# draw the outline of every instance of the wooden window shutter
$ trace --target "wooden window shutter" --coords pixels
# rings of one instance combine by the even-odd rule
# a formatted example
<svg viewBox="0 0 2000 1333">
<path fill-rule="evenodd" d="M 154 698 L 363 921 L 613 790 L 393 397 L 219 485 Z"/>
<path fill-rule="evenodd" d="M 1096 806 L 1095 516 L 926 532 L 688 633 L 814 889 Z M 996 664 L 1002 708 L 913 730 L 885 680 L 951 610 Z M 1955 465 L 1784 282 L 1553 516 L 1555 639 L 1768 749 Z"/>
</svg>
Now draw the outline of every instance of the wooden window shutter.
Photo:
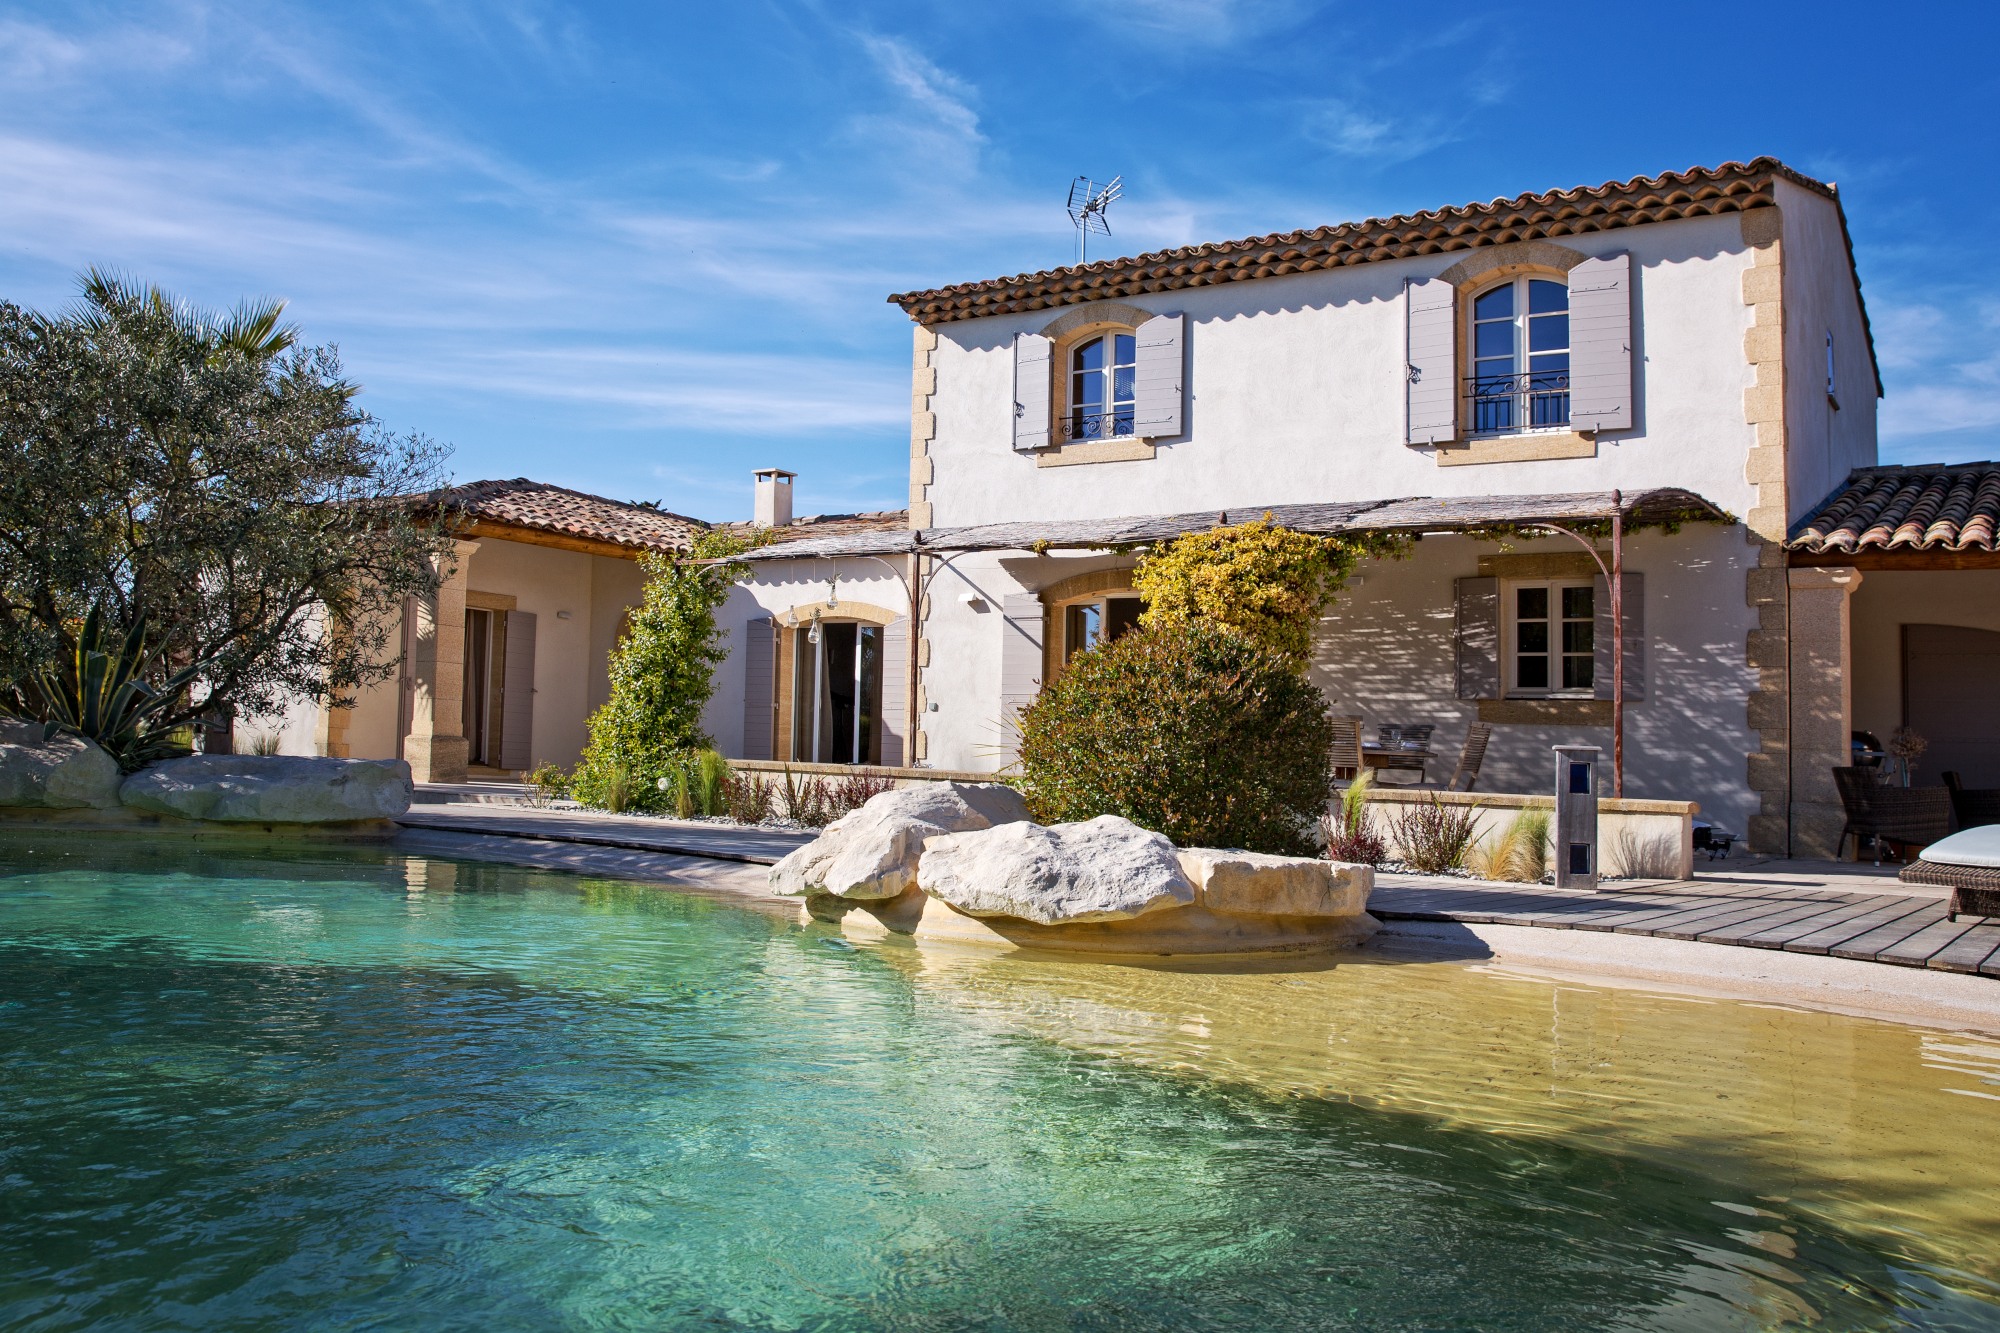
<svg viewBox="0 0 2000 1333">
<path fill-rule="evenodd" d="M 1577 431 L 1626 430 L 1634 427 L 1634 360 L 1631 321 L 1632 300 L 1630 255 L 1625 253 L 1584 260 L 1569 272 L 1570 332 L 1570 425 Z"/>
<path fill-rule="evenodd" d="M 1456 696 L 1462 699 L 1497 699 L 1501 697 L 1500 606 L 1499 580 L 1494 577 L 1471 577 L 1455 579 L 1456 624 L 1455 629 Z"/>
<path fill-rule="evenodd" d="M 518 611 L 505 612 L 500 766 L 505 769 L 525 772 L 533 767 L 532 750 L 537 617 L 533 613 Z"/>
<path fill-rule="evenodd" d="M 1406 444 L 1442 444 L 1457 439 L 1458 395 L 1456 364 L 1456 288 L 1441 279 L 1406 280 Z"/>
<path fill-rule="evenodd" d="M 882 682 L 880 764 L 893 767 L 905 766 L 910 728 L 909 708 L 910 624 L 908 617 L 898 617 L 885 626 L 882 633 L 881 678 Z"/>
<path fill-rule="evenodd" d="M 763 760 L 776 758 L 775 673 L 776 647 L 775 623 L 769 616 L 749 619 L 745 628 L 742 657 L 745 671 L 743 748 L 741 758 Z"/>
<path fill-rule="evenodd" d="M 1183 313 L 1159 314 L 1139 326 L 1136 332 L 1135 407 L 1135 434 L 1141 438 L 1174 437 L 1183 433 L 1185 391 L 1184 380 L 1186 317 Z"/>
<path fill-rule="evenodd" d="M 1039 596 L 1033 593 L 1008 594 L 1002 601 L 1001 690 L 1001 735 L 1009 763 L 1017 756 L 1019 711 L 1034 701 L 1040 690 L 1044 662 L 1045 610 Z"/>
<path fill-rule="evenodd" d="M 1050 422 L 1052 398 L 1051 340 L 1039 334 L 1022 333 L 1016 335 L 1014 346 L 1014 399 L 1013 448 L 1019 452 L 1046 448 L 1050 443 Z"/>
<path fill-rule="evenodd" d="M 1622 609 L 1625 629 L 1624 702 L 1643 702 L 1646 697 L 1647 653 L 1643 573 L 1625 571 L 1622 577 L 1623 586 Z M 1594 579 L 1593 679 L 1595 697 L 1606 700 L 1612 697 L 1613 662 L 1611 649 L 1613 638 L 1608 581 L 1601 575 Z"/>
</svg>

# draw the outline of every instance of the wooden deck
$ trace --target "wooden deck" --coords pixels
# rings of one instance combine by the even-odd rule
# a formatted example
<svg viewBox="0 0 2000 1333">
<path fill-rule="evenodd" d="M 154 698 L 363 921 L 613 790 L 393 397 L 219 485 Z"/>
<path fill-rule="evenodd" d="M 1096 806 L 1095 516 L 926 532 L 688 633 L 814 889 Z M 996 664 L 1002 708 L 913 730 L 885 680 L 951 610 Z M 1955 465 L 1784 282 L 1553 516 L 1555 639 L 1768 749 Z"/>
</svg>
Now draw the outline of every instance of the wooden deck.
<svg viewBox="0 0 2000 1333">
<path fill-rule="evenodd" d="M 2000 920 L 1963 915 L 1949 922 L 1944 897 L 1876 889 L 1874 883 L 1904 887 L 1891 878 L 1864 882 L 1868 887 L 1832 884 L 1815 887 L 1782 874 L 1762 881 L 1751 872 L 1715 882 L 1693 881 L 1587 892 L 1560 891 L 1550 887 L 1386 875 L 1379 878 L 1368 909 L 1384 920 L 1448 921 L 1610 932 L 1820 955 L 2000 977 Z"/>
</svg>

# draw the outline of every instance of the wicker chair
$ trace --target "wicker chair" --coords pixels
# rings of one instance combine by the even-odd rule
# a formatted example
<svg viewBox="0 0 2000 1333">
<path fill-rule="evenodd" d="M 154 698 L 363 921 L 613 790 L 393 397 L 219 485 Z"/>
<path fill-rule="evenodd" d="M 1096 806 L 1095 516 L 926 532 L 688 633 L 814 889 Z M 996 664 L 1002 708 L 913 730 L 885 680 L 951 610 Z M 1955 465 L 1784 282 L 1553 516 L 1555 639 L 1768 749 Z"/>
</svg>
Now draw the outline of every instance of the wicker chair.
<svg viewBox="0 0 2000 1333">
<path fill-rule="evenodd" d="M 1955 922 L 1960 913 L 1990 917 L 2000 916 L 2000 869 L 1940 864 L 1919 859 L 1900 871 L 1899 879 L 1907 883 L 1949 888 L 1953 891 L 1948 907 L 1948 919 Z"/>
<path fill-rule="evenodd" d="M 1492 728 L 1491 724 L 1473 723 L 1470 727 L 1455 771 L 1445 786 L 1445 790 L 1457 792 L 1470 792 L 1476 783 Z"/>
<path fill-rule="evenodd" d="M 1958 828 L 1962 829 L 2000 823 L 2000 789 L 1970 789 L 1962 786 L 1960 775 L 1955 770 L 1942 773 L 1943 784 L 1949 793 L 1955 821 Z"/>
<path fill-rule="evenodd" d="M 1334 734 L 1332 749 L 1335 777 L 1350 779 L 1358 777 L 1363 769 L 1363 719 L 1357 715 L 1344 715 L 1333 718 Z"/>
<path fill-rule="evenodd" d="M 1897 844 L 1901 859 L 1907 859 L 1908 849 L 1940 840 L 1951 832 L 1951 807 L 1949 794 L 1944 787 L 1916 788 L 1883 785 L 1873 770 L 1838 766 L 1832 769 L 1847 817 L 1835 854 L 1840 860 L 1848 835 L 1855 836 L 1855 858 L 1859 860 L 1862 837 L 1873 839 L 1876 865 L 1880 865 L 1884 842 Z"/>
</svg>

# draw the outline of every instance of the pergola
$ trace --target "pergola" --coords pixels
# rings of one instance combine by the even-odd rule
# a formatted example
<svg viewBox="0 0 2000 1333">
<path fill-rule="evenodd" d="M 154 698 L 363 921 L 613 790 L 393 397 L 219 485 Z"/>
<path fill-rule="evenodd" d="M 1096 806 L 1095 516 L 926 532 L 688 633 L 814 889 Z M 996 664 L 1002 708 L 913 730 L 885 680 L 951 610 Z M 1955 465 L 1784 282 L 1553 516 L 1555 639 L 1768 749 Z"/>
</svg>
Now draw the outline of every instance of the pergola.
<svg viewBox="0 0 2000 1333">
<path fill-rule="evenodd" d="M 1628 528 L 1696 522 L 1731 522 L 1732 516 L 1700 495 L 1677 487 L 1641 490 L 1467 497 L 1421 497 L 1322 504 L 1252 505 L 1177 514 L 1070 520 L 1038 520 L 948 528 L 860 533 L 782 543 L 756 552 L 755 560 L 872 558 L 890 566 L 906 586 L 914 625 L 929 581 L 956 556 L 973 552 L 1018 551 L 1034 554 L 1062 551 L 1133 549 L 1195 533 L 1263 519 L 1290 530 L 1319 535 L 1386 535 L 1544 533 L 1568 537 L 1589 552 L 1608 582 L 1612 628 L 1612 711 L 1614 795 L 1623 796 L 1624 673 L 1623 536 Z M 1601 532 L 1610 536 L 1608 560 L 1593 538 Z M 911 573 L 896 569 L 890 558 L 904 556 Z M 926 573 L 919 556 L 940 557 Z M 910 671 L 913 716 L 916 671 Z M 913 663 L 917 636 L 911 635 Z"/>
</svg>

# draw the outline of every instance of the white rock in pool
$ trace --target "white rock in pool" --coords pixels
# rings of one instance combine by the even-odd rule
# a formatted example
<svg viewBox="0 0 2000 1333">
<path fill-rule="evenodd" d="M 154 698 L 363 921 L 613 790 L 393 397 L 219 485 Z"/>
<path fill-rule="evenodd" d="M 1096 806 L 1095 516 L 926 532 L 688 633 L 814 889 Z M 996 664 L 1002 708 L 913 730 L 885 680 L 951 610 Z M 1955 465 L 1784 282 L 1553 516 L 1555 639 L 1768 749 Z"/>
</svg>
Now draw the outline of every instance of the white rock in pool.
<svg viewBox="0 0 2000 1333">
<path fill-rule="evenodd" d="M 1107 815 L 1080 823 L 1045 826 L 1022 823 L 932 838 L 926 846 L 918 866 L 917 881 L 927 893 L 971 916 L 1010 916 L 1045 925 L 1129 919 L 1148 912 L 1191 905 L 1197 897 L 1169 839 L 1120 817 Z"/>
<path fill-rule="evenodd" d="M 94 742 L 63 731 L 43 740 L 44 725 L 0 718 L 0 807 L 70 809 L 86 808 L 107 809 L 116 807 L 121 776 L 117 762 Z"/>
<path fill-rule="evenodd" d="M 916 882 L 917 863 L 928 839 L 944 834 L 1028 820 L 1030 816 L 1022 796 L 1003 784 L 924 783 L 882 793 L 826 828 L 817 839 L 785 856 L 771 870 L 770 881 L 776 893 L 791 895 L 825 894 L 855 900 L 884 900 L 899 897 Z"/>
<path fill-rule="evenodd" d="M 123 803 L 130 808 L 187 818 L 232 822 L 322 823 L 392 818 L 407 812 L 414 790 L 406 761 L 270 756 L 199 755 L 162 762 L 127 778 L 118 792 Z"/>
</svg>

